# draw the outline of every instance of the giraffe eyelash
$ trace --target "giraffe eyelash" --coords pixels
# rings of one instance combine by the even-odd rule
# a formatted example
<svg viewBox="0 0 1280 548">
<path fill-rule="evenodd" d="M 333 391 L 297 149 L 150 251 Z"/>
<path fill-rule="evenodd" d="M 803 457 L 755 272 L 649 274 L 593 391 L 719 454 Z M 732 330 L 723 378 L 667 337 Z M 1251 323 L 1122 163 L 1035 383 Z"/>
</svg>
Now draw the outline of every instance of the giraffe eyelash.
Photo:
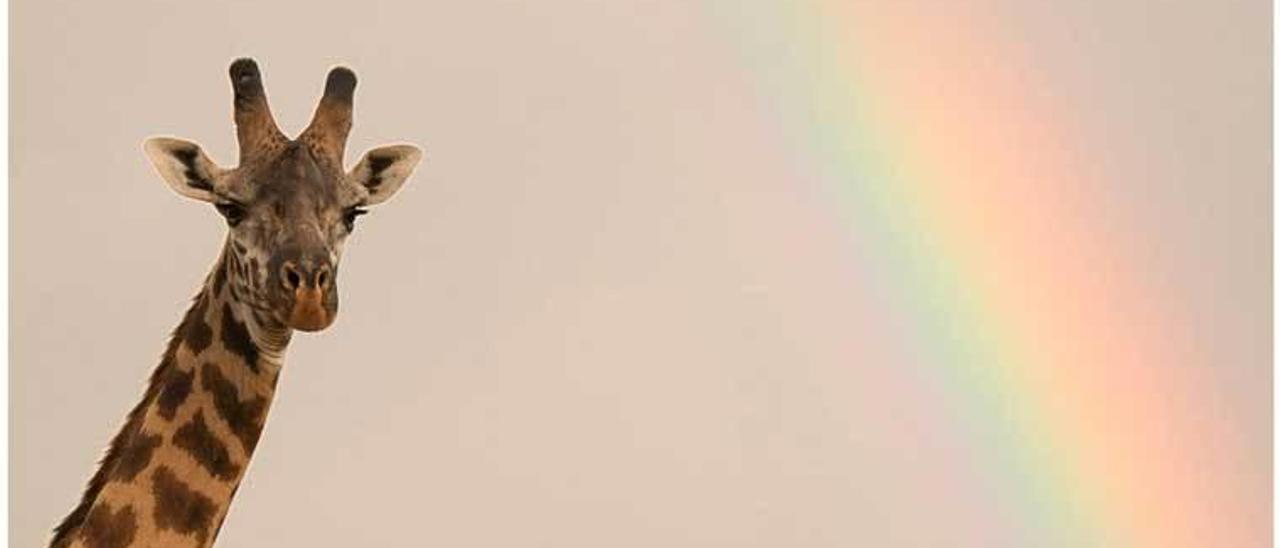
<svg viewBox="0 0 1280 548">
<path fill-rule="evenodd" d="M 227 221 L 230 227 L 236 227 L 243 219 L 245 214 L 245 210 L 244 206 L 238 203 L 229 201 L 215 204 L 215 208 Z"/>
<path fill-rule="evenodd" d="M 369 212 L 367 210 L 357 206 L 345 209 L 343 220 L 345 226 L 348 232 L 351 232 L 354 228 L 355 219 Z"/>
</svg>

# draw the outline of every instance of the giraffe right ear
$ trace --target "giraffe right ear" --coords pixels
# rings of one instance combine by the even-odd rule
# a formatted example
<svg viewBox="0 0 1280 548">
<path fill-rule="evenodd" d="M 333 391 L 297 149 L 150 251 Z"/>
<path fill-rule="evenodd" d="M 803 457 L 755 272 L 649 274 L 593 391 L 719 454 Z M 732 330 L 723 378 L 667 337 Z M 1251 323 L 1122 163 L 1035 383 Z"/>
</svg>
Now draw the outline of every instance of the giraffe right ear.
<svg viewBox="0 0 1280 548">
<path fill-rule="evenodd" d="M 209 202 L 215 202 L 214 188 L 221 175 L 227 171 L 212 162 L 198 145 L 189 141 L 165 137 L 155 137 L 147 140 L 144 144 L 144 149 L 150 161 L 165 181 L 179 194 L 194 199 Z"/>
</svg>

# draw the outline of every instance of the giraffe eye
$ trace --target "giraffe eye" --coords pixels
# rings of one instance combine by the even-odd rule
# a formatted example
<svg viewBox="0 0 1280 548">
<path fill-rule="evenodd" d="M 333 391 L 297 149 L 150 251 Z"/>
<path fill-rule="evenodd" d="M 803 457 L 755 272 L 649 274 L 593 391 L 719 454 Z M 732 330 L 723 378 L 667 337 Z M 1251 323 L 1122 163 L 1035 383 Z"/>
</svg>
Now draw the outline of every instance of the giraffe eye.
<svg viewBox="0 0 1280 548">
<path fill-rule="evenodd" d="M 235 227 L 242 221 L 245 215 L 245 210 L 242 205 L 232 202 L 217 203 L 215 206 L 219 213 L 224 216 L 230 226 Z"/>
<path fill-rule="evenodd" d="M 344 214 L 343 222 L 348 232 L 353 231 L 355 221 L 358 216 L 366 214 L 367 210 L 357 207 L 347 208 Z"/>
</svg>

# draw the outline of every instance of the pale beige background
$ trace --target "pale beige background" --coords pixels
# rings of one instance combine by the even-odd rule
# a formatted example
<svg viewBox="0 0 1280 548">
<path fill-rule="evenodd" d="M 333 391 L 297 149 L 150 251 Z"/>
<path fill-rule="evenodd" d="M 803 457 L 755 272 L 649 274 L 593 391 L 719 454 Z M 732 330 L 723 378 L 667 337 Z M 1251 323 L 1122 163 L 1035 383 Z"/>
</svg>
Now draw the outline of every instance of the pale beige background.
<svg viewBox="0 0 1280 548">
<path fill-rule="evenodd" d="M 87 2 L 19 0 L 12 4 L 11 544 L 34 547 L 73 505 L 101 450 L 137 398 L 170 330 L 217 252 L 223 226 L 213 209 L 174 196 L 146 166 L 139 143 L 153 133 L 197 139 L 220 162 L 235 159 L 226 66 L 237 55 L 256 56 L 281 126 L 291 133 L 305 125 L 330 65 L 347 62 L 361 77 L 349 154 L 401 139 L 424 146 L 427 159 L 399 197 L 362 221 L 343 262 L 343 310 L 329 332 L 296 338 L 263 441 L 224 530 L 219 546 L 977 546 L 966 500 L 939 494 L 929 432 L 900 428 L 918 409 L 910 386 L 887 387 L 870 363 L 884 365 L 874 317 L 828 306 L 846 281 L 831 273 L 838 258 L 806 245 L 801 206 L 770 183 L 789 174 L 770 123 L 732 42 L 714 29 L 703 6 L 681 2 Z M 1255 410 L 1241 431 L 1269 436 L 1269 279 L 1268 106 L 1267 3 L 1168 2 L 1162 17 L 1098 0 L 1059 10 L 1017 8 L 1021 2 L 986 2 L 1028 35 L 1030 52 L 1063 67 L 1059 92 L 1087 95 L 1095 109 L 1073 122 L 1113 137 L 1107 166 L 1144 229 L 1168 239 L 1169 285 L 1189 295 L 1221 363 L 1238 365 L 1227 379 L 1239 408 Z M 1265 454 L 1240 469 L 1268 481 Z M 1064 17 L 1082 32 L 1054 32 Z M 1193 207 L 1212 199 L 1212 216 Z"/>
</svg>

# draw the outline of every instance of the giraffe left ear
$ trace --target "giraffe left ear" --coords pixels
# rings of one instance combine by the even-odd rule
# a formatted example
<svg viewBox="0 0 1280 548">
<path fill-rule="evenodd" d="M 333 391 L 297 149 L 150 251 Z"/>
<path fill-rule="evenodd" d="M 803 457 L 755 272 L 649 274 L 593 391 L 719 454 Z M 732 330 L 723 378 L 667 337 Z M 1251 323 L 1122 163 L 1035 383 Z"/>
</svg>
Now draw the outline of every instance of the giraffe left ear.
<svg viewBox="0 0 1280 548">
<path fill-rule="evenodd" d="M 419 162 L 422 156 L 422 151 L 415 146 L 404 144 L 379 147 L 367 152 L 362 159 L 348 174 L 347 179 L 367 191 L 368 195 L 364 205 L 374 205 L 388 200 L 405 182 Z"/>
<path fill-rule="evenodd" d="M 212 162 L 198 145 L 192 142 L 168 137 L 155 137 L 147 140 L 144 144 L 144 149 L 152 164 L 166 182 L 178 193 L 187 197 L 208 202 L 215 201 L 214 189 L 218 179 L 225 171 Z"/>
</svg>

